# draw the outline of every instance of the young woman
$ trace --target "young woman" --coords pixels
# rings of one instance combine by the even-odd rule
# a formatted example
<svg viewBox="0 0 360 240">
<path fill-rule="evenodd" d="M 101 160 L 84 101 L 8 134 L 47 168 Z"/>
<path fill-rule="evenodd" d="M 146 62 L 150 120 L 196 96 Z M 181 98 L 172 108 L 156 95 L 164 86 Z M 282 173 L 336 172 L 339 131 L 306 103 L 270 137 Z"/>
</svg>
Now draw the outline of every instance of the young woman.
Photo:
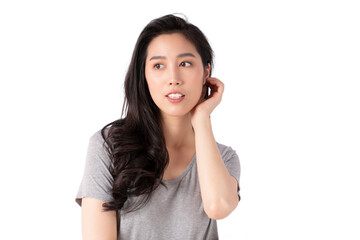
<svg viewBox="0 0 360 240">
<path fill-rule="evenodd" d="M 205 36 L 197 27 L 174 15 L 167 15 L 150 22 L 141 33 L 136 44 L 125 81 L 125 103 L 123 109 L 124 117 L 105 126 L 102 130 L 95 133 L 90 139 L 84 174 L 76 199 L 77 203 L 82 206 L 82 229 L 83 239 L 152 239 L 157 240 L 168 239 L 218 239 L 216 220 L 225 218 L 235 209 L 240 199 L 239 186 L 240 165 L 238 155 L 229 147 L 216 143 L 212 131 L 210 115 L 216 106 L 220 103 L 225 86 L 219 79 L 210 77 L 213 60 L 212 50 Z"/>
</svg>

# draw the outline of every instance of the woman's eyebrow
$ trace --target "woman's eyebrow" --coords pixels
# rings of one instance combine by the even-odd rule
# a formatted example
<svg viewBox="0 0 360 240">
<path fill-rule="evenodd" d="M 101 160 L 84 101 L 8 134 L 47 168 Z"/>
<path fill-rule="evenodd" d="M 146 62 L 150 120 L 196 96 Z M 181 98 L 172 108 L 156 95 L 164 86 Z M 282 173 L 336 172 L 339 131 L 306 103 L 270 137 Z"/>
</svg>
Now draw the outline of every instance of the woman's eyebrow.
<svg viewBox="0 0 360 240">
<path fill-rule="evenodd" d="M 188 57 L 194 57 L 195 59 L 195 55 L 191 53 L 181 53 L 183 54 L 179 54 L 177 57 L 177 58 Z M 150 58 L 149 61 L 159 59 L 166 59 L 166 57 L 164 56 L 154 56 Z"/>
<path fill-rule="evenodd" d="M 150 58 L 149 61 L 159 59 L 166 59 L 166 57 L 164 56 L 154 56 Z"/>
<path fill-rule="evenodd" d="M 179 54 L 177 57 L 177 58 L 188 57 L 194 57 L 195 59 L 195 55 L 191 53 L 181 53 L 183 54 Z"/>
</svg>

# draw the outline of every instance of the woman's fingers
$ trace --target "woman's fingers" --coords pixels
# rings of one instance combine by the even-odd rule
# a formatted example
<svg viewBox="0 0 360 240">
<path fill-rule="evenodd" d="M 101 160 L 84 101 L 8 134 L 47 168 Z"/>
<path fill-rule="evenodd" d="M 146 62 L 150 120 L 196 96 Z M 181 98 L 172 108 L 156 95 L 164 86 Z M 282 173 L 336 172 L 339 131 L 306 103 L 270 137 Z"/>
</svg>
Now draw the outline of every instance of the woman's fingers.
<svg viewBox="0 0 360 240">
<path fill-rule="evenodd" d="M 219 95 L 221 97 L 223 93 L 224 89 L 224 85 L 219 79 L 215 78 L 207 78 L 206 84 L 211 90 L 211 92 L 209 98 L 215 95 Z"/>
</svg>

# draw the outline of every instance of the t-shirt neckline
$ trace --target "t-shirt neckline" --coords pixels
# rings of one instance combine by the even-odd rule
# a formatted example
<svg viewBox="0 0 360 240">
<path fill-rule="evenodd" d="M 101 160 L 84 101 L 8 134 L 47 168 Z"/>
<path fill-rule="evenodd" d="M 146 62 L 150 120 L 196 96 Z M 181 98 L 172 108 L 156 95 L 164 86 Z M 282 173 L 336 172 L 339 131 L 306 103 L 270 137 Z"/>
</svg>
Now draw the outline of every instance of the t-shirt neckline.
<svg viewBox="0 0 360 240">
<path fill-rule="evenodd" d="M 188 165 L 185 169 L 179 176 L 174 179 L 168 180 L 162 179 L 163 182 L 167 184 L 171 184 L 179 182 L 190 170 L 194 164 L 196 158 L 196 154 L 195 153 L 192 159 Z"/>
</svg>

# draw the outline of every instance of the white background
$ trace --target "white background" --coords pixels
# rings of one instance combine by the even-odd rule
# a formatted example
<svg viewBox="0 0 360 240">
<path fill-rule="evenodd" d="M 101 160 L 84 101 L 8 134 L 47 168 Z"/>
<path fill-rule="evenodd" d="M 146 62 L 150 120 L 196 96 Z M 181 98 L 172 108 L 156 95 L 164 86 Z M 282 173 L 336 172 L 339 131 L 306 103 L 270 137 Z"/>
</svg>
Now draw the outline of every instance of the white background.
<svg viewBox="0 0 360 240">
<path fill-rule="evenodd" d="M 0 239 L 81 239 L 81 210 L 74 199 L 81 180 L 89 137 L 106 124 L 120 117 L 123 95 L 123 81 L 136 39 L 143 28 L 150 20 L 169 13 L 183 13 L 207 35 L 216 54 L 214 75 L 225 83 L 225 94 L 222 102 L 212 115 L 213 127 L 217 141 L 233 147 L 238 153 L 241 163 L 241 201 L 237 209 L 227 218 L 218 222 L 221 239 L 360 239 L 360 176 L 359 172 L 360 150 L 360 87 L 360 8 L 355 1 L 284 1 L 186 1 L 48 1 L 9 1 L 0 2 L 0 84 L 1 123 L 0 184 L 1 194 L 0 217 L 1 224 Z"/>
</svg>

